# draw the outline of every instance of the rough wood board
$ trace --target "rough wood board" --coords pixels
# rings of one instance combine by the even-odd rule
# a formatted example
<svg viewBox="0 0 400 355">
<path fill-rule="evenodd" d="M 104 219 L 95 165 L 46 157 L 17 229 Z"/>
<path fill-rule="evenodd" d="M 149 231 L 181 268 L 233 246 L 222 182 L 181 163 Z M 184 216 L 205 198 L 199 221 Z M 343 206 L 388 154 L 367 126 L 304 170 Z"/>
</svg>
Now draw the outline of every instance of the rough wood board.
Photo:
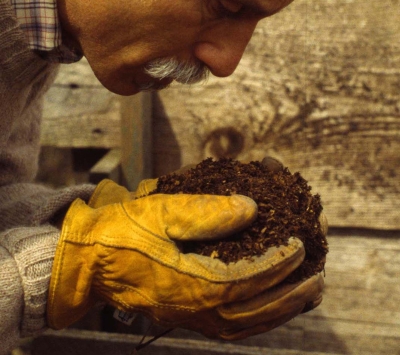
<svg viewBox="0 0 400 355">
<path fill-rule="evenodd" d="M 41 144 L 44 146 L 50 146 L 62 148 L 116 148 L 121 146 L 121 120 L 119 110 L 116 109 L 109 112 L 103 113 L 99 113 L 77 116 L 59 117 L 55 119 L 48 119 L 43 122 L 41 133 Z"/>
<path fill-rule="evenodd" d="M 399 229 L 400 189 L 399 185 L 400 163 L 400 45 L 398 38 L 400 31 L 400 3 L 396 0 L 367 2 L 359 0 L 346 1 L 338 0 L 322 1 L 296 0 L 282 12 L 260 23 L 240 65 L 232 77 L 224 79 L 211 78 L 207 85 L 188 88 L 175 86 L 159 93 L 154 127 L 155 175 L 166 173 L 186 164 L 200 161 L 208 156 L 231 156 L 243 160 L 260 160 L 267 154 L 275 155 L 294 171 L 301 171 L 322 198 L 330 225 L 338 226 L 353 226 L 384 229 Z"/>
<path fill-rule="evenodd" d="M 41 136 L 42 145 L 58 147 L 74 148 L 85 148 L 89 147 L 100 148 L 115 148 L 121 145 L 121 122 L 119 97 L 100 85 L 85 59 L 75 64 L 62 65 L 56 80 L 45 97 Z"/>
</svg>

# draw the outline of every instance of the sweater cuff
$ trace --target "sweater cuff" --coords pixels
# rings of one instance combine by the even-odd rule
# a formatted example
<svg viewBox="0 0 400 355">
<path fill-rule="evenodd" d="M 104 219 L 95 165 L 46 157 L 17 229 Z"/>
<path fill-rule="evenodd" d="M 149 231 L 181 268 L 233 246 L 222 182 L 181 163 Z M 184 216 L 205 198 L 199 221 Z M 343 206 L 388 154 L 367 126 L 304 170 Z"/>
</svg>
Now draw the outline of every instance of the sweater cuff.
<svg viewBox="0 0 400 355">
<path fill-rule="evenodd" d="M 47 329 L 46 313 L 48 292 L 53 262 L 56 248 L 60 233 L 58 229 L 49 225 L 32 228 L 17 228 L 9 230 L 2 235 L 1 245 L 13 256 L 18 268 L 23 292 L 24 305 L 21 324 L 21 337 L 32 336 L 41 332 Z"/>
</svg>

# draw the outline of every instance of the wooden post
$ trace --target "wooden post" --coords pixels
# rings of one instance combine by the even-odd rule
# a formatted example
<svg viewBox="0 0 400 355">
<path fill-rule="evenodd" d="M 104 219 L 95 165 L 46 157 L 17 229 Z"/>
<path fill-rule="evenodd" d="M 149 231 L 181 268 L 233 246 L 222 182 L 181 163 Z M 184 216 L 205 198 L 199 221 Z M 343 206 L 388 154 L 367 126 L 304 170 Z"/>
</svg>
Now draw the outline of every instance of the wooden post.
<svg viewBox="0 0 400 355">
<path fill-rule="evenodd" d="M 152 177 L 152 154 L 151 115 L 151 93 L 146 92 L 130 97 L 121 97 L 121 146 L 122 150 L 121 165 L 121 183 L 125 185 L 129 190 L 134 190 L 142 179 Z"/>
</svg>

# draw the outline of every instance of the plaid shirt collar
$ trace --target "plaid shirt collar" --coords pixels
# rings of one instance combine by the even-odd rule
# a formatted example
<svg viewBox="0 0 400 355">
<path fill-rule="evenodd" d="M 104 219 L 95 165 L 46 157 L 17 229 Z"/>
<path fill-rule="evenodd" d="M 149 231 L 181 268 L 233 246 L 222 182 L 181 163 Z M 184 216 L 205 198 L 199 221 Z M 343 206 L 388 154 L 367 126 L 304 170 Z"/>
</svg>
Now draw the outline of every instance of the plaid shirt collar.
<svg viewBox="0 0 400 355">
<path fill-rule="evenodd" d="M 61 27 L 59 23 L 57 11 L 57 0 L 10 0 L 21 28 L 25 32 L 30 48 L 34 50 L 44 59 L 51 62 L 68 63 L 79 61 L 83 55 L 71 49 L 66 47 L 62 42 L 62 38 Z"/>
</svg>

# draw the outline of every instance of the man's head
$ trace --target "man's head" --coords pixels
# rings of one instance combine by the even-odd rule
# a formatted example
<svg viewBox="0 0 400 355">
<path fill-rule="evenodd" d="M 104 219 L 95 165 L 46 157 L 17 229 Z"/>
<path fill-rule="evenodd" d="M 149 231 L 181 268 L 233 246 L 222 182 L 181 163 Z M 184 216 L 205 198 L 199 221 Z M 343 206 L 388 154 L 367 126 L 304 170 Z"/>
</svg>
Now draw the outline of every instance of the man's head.
<svg viewBox="0 0 400 355">
<path fill-rule="evenodd" d="M 193 83 L 205 78 L 209 71 L 216 76 L 224 77 L 232 74 L 239 62 L 258 21 L 275 13 L 294 0 L 97 0 L 92 2 L 85 0 L 57 0 L 66 43 L 83 52 L 95 74 L 103 85 L 113 92 L 124 95 L 134 94 L 143 89 L 158 89 L 166 86 L 173 80 L 185 83 Z"/>
</svg>

